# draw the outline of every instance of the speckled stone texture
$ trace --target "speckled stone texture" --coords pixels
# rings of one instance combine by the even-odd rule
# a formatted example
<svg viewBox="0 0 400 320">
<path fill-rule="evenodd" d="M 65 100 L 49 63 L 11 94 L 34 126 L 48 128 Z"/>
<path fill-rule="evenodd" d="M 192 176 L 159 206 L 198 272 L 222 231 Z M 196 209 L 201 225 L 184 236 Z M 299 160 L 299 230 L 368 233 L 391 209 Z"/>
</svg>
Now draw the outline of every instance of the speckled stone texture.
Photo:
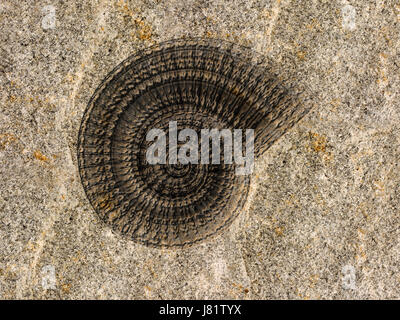
<svg viewBox="0 0 400 320">
<path fill-rule="evenodd" d="M 215 1 L 27 1 L 2 0 L 0 6 L 0 236 L 0 298 L 5 299 L 183 299 L 221 298 L 228 299 L 400 299 L 400 109 L 400 36 L 400 3 L 396 1 L 251 0 Z M 313 109 L 305 118 L 279 140 L 257 163 L 248 205 L 227 232 L 205 243 L 186 249 L 161 249 L 149 248 L 122 238 L 100 222 L 86 198 L 78 174 L 76 154 L 77 135 L 83 112 L 94 90 L 115 65 L 137 50 L 173 38 L 200 36 L 225 39 L 249 46 L 271 59 L 281 75 L 304 87 Z"/>
</svg>

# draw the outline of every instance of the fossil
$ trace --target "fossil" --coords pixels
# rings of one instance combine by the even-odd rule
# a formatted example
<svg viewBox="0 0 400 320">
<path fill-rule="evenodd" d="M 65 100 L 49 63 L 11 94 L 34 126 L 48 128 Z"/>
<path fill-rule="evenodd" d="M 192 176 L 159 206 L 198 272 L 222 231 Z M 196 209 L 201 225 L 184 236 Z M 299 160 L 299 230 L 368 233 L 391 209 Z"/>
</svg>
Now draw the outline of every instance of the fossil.
<svg viewBox="0 0 400 320">
<path fill-rule="evenodd" d="M 78 161 L 81 180 L 88 199 L 100 218 L 114 230 L 137 242 L 154 247 L 182 247 L 189 246 L 216 235 L 227 229 L 243 208 L 249 192 L 250 175 L 235 175 L 235 164 L 164 164 L 150 165 L 145 158 L 147 145 L 146 134 L 152 128 L 166 129 L 171 121 L 176 121 L 178 128 L 189 127 L 197 131 L 204 128 L 254 129 L 255 138 L 254 148 L 256 159 L 306 113 L 289 87 L 284 86 L 263 58 L 249 49 L 227 41 L 204 39 L 182 39 L 168 41 L 141 51 L 131 56 L 117 66 L 105 79 L 94 93 L 84 113 L 78 137 Z"/>
</svg>

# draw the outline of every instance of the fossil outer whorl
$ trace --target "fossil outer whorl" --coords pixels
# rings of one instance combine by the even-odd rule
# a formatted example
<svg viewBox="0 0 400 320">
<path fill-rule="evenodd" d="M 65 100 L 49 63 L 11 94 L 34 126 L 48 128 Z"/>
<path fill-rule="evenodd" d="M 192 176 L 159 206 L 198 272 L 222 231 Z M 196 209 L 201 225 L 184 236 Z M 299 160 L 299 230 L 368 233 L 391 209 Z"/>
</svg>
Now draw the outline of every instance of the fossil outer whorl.
<svg viewBox="0 0 400 320">
<path fill-rule="evenodd" d="M 149 130 L 157 128 L 167 131 L 170 121 L 176 121 L 179 129 L 190 128 L 198 132 L 202 129 L 254 129 L 256 157 L 267 149 L 280 136 L 301 117 L 293 96 L 282 86 L 270 70 L 264 67 L 250 50 L 229 42 L 214 40 L 194 39 L 169 41 L 150 48 L 130 57 L 114 69 L 95 92 L 83 116 L 78 141 L 78 159 L 81 178 L 87 197 L 102 220 L 121 233 L 136 241 L 150 246 L 163 247 L 181 247 L 190 245 L 217 234 L 226 229 L 240 212 L 247 198 L 250 177 L 235 175 L 235 164 L 150 165 L 146 160 L 146 151 L 149 145 L 145 138 Z"/>
</svg>

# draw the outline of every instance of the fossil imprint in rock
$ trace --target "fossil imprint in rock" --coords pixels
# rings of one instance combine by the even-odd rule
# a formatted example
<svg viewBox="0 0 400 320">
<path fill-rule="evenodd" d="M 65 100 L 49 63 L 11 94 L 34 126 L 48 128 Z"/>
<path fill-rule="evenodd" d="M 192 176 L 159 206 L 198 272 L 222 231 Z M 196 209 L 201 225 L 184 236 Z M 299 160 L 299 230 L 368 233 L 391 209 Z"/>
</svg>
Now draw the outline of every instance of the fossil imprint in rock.
<svg viewBox="0 0 400 320">
<path fill-rule="evenodd" d="M 169 123 L 176 122 L 179 129 L 190 128 L 198 132 L 202 129 L 254 129 L 254 151 L 256 159 L 303 116 L 306 112 L 293 92 L 282 84 L 263 58 L 249 49 L 226 41 L 205 39 L 183 39 L 168 41 L 144 50 L 131 56 L 116 67 L 105 79 L 91 98 L 82 120 L 78 140 L 78 161 L 81 180 L 88 199 L 101 219 L 116 231 L 139 243 L 155 247 L 186 247 L 225 231 L 242 210 L 248 196 L 251 175 L 235 175 L 236 164 L 149 164 L 145 155 L 150 143 L 146 140 L 146 134 L 153 128 L 168 130 Z"/>
</svg>

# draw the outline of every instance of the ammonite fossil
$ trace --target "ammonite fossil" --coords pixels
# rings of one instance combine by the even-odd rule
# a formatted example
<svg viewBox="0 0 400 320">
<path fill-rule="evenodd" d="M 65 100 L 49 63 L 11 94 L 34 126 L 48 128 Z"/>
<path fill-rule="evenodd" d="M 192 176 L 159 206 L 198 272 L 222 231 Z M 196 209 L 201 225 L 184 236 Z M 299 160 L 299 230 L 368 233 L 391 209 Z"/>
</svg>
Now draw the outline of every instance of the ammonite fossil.
<svg viewBox="0 0 400 320">
<path fill-rule="evenodd" d="M 147 133 L 154 128 L 166 130 L 171 122 L 176 123 L 178 129 L 190 128 L 198 132 L 202 129 L 254 129 L 254 150 L 256 158 L 271 146 L 273 142 L 305 114 L 291 90 L 283 86 L 262 58 L 247 48 L 225 41 L 205 39 L 183 39 L 170 41 L 151 47 L 131 56 L 116 67 L 106 78 L 93 95 L 83 116 L 78 141 L 78 158 L 81 180 L 88 198 L 100 218 L 115 230 L 140 243 L 156 247 L 182 247 L 191 245 L 218 234 L 227 228 L 242 210 L 249 191 L 250 175 L 236 175 L 236 163 L 204 164 L 183 163 L 150 164 L 145 155 L 150 142 L 146 140 Z"/>
</svg>

